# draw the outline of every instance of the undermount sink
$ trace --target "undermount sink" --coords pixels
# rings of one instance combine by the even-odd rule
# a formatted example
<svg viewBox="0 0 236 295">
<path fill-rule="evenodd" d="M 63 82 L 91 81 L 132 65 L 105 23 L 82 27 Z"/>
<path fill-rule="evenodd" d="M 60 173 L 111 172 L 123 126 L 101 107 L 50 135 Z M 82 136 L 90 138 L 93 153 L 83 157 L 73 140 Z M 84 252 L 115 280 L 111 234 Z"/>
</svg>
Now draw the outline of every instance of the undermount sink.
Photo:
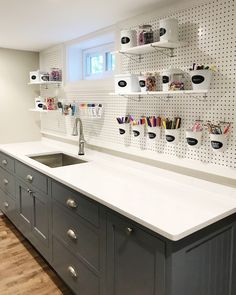
<svg viewBox="0 0 236 295">
<path fill-rule="evenodd" d="M 52 168 L 54 168 L 72 165 L 86 163 L 87 161 L 62 153 L 57 153 L 55 154 L 48 154 L 32 156 L 27 156 L 30 158 L 34 160 Z"/>
</svg>

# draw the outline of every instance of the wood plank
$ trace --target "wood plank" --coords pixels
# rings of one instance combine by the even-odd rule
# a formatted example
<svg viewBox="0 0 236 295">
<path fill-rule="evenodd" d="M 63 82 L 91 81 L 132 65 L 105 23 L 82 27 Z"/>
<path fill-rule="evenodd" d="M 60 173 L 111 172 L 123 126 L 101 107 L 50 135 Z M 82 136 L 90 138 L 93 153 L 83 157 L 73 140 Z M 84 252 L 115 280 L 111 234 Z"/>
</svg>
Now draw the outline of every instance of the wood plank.
<svg viewBox="0 0 236 295">
<path fill-rule="evenodd" d="M 5 217 L 0 217 L 0 295 L 38 295 L 59 295 L 63 294 L 66 295 L 73 294 L 63 282 L 44 260 L 40 255 L 31 245 L 19 232 L 9 220 Z"/>
</svg>

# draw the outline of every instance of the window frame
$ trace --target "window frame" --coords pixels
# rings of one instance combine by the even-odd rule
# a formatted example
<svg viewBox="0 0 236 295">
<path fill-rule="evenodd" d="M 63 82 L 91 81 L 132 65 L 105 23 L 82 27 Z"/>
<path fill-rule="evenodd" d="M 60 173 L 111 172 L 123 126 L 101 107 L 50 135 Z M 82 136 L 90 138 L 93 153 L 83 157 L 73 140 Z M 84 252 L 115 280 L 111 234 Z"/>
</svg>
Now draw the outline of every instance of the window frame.
<svg viewBox="0 0 236 295">
<path fill-rule="evenodd" d="M 114 50 L 114 42 L 109 42 L 111 43 L 108 43 L 97 46 L 90 48 L 86 48 L 82 50 L 82 79 L 85 80 L 95 80 L 104 79 L 112 77 L 114 71 L 112 70 L 107 70 L 107 58 L 106 54 L 109 52 L 113 52 Z M 97 56 L 99 54 L 103 56 L 103 69 L 102 73 L 92 74 L 88 75 L 87 72 L 87 60 L 88 56 L 93 57 L 93 56 Z"/>
</svg>

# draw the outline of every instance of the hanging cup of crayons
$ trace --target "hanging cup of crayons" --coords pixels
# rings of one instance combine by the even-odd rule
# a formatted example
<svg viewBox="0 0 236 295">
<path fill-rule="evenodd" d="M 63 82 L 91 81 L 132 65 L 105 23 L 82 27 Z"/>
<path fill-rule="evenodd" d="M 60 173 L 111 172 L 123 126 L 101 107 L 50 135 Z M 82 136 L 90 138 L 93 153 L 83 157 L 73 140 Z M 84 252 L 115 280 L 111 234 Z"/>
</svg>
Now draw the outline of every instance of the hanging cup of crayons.
<svg viewBox="0 0 236 295">
<path fill-rule="evenodd" d="M 190 148 L 199 148 L 202 144 L 202 140 L 203 128 L 201 122 L 202 121 L 197 120 L 191 129 L 187 129 L 186 132 L 186 139 L 187 143 Z"/>
<path fill-rule="evenodd" d="M 146 121 L 145 117 L 143 117 L 137 120 L 135 120 L 133 119 L 131 123 L 132 124 L 132 128 L 133 136 L 136 138 L 145 136 L 144 135 L 144 129 Z"/>
<path fill-rule="evenodd" d="M 207 128 L 210 135 L 211 146 L 214 152 L 224 152 L 227 148 L 227 141 L 230 134 L 231 124 L 230 122 L 221 122 L 217 125 L 212 124 L 211 122 L 207 122 Z"/>
<path fill-rule="evenodd" d="M 130 132 L 130 128 L 131 116 L 129 115 L 122 117 L 117 117 L 116 119 L 118 123 L 119 133 L 121 135 L 129 134 Z"/>
<path fill-rule="evenodd" d="M 165 130 L 165 137 L 167 142 L 173 144 L 178 144 L 180 139 L 180 135 L 181 119 L 180 117 L 175 117 L 174 120 L 170 120 L 167 118 L 162 119 L 162 124 Z"/>
<path fill-rule="evenodd" d="M 188 69 L 190 70 L 190 73 L 192 85 L 193 90 L 209 90 L 212 78 L 213 72 L 217 71 L 216 70 L 216 66 L 214 65 L 209 65 L 211 66 L 205 65 L 197 65 L 194 63 L 192 67 L 193 68 Z"/>
<path fill-rule="evenodd" d="M 161 117 L 158 117 L 152 116 L 150 117 L 146 117 L 147 130 L 148 134 L 148 138 L 151 140 L 156 139 L 160 139 L 161 135 Z"/>
</svg>

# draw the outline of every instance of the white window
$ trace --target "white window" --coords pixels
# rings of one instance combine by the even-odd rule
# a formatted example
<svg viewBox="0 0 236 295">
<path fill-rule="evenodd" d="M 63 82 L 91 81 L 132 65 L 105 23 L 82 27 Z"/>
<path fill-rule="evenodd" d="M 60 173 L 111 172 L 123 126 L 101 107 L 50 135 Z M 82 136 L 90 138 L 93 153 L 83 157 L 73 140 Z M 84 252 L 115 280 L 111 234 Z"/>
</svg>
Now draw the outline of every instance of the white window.
<svg viewBox="0 0 236 295">
<path fill-rule="evenodd" d="M 67 45 L 66 50 L 66 63 L 67 75 L 66 73 L 68 83 L 80 82 L 84 80 L 111 80 L 115 66 L 115 55 L 111 53 L 114 52 L 115 46 L 115 35 L 114 31 L 110 31 L 103 34 L 99 34 L 95 37 L 91 38 L 86 38 L 83 40 L 75 40 Z"/>
<path fill-rule="evenodd" d="M 83 50 L 83 79 L 87 80 L 90 79 L 100 79 L 107 78 L 111 76 L 114 70 L 115 64 L 115 57 L 113 53 L 112 52 L 114 49 L 114 43 L 108 43 L 110 44 L 106 44 L 91 48 Z"/>
</svg>

